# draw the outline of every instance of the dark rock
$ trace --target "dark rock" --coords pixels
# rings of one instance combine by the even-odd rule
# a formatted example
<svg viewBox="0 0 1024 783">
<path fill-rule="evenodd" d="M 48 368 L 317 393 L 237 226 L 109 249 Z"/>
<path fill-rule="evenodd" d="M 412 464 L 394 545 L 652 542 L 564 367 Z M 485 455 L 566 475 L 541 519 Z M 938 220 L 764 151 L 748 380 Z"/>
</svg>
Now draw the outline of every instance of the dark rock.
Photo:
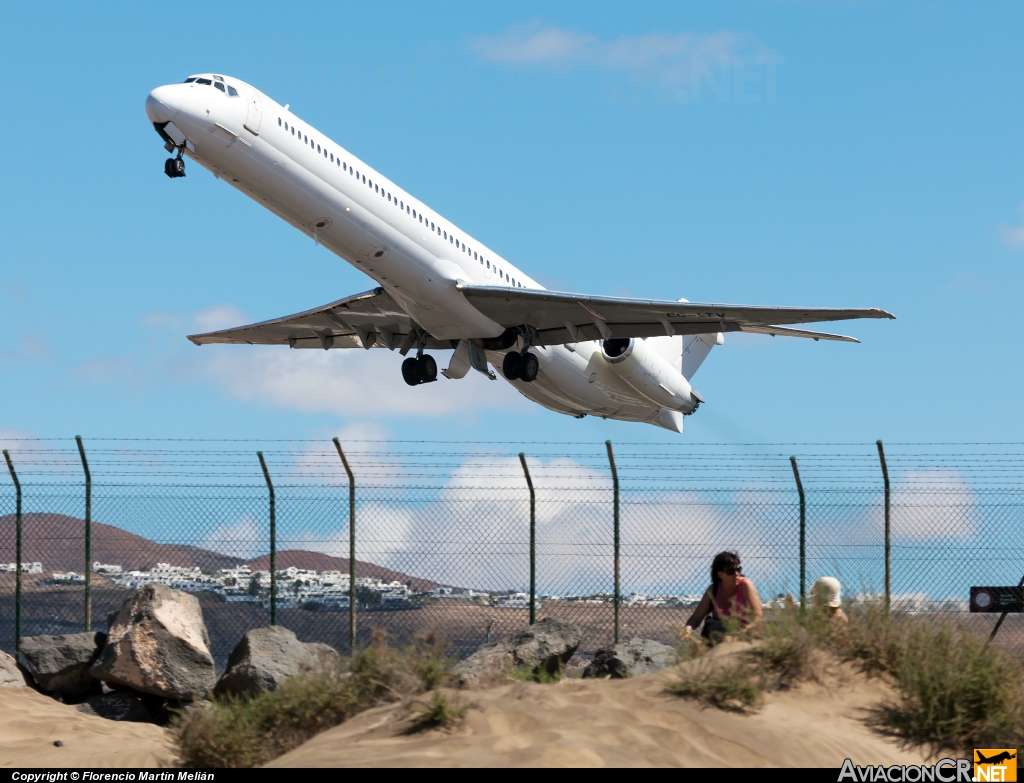
<svg viewBox="0 0 1024 783">
<path fill-rule="evenodd" d="M 277 625 L 248 631 L 229 656 L 227 669 L 218 682 L 214 691 L 215 695 L 254 696 L 261 692 L 276 690 L 287 677 L 321 669 L 340 660 L 338 653 L 326 644 L 300 642 L 291 630 Z"/>
<path fill-rule="evenodd" d="M 65 700 L 87 694 L 99 685 L 88 672 L 105 643 L 106 635 L 101 632 L 85 632 L 76 634 L 26 637 L 22 638 L 20 648 L 25 665 L 40 689 L 46 692 L 60 692 Z"/>
<path fill-rule="evenodd" d="M 26 678 L 24 672 L 13 657 L 0 650 L 0 687 L 22 687 L 26 685 Z"/>
<path fill-rule="evenodd" d="M 594 658 L 584 671 L 583 678 L 611 677 L 618 678 L 637 676 L 660 670 L 676 664 L 677 658 L 676 650 L 670 646 L 651 640 L 635 637 L 628 642 L 623 642 L 613 647 L 598 650 Z"/>
<path fill-rule="evenodd" d="M 92 676 L 115 686 L 122 686 L 165 698 L 187 701 L 206 697 L 216 681 L 214 663 L 209 647 L 209 637 L 203 621 L 199 601 L 193 596 L 157 583 L 152 583 L 140 589 L 125 601 L 108 619 L 108 641 L 90 671 Z"/>
<path fill-rule="evenodd" d="M 56 747 L 62 747 L 64 743 L 60 740 L 55 740 L 52 744 Z"/>
<path fill-rule="evenodd" d="M 150 722 L 152 718 L 150 713 L 140 695 L 127 691 L 115 691 L 107 693 L 97 694 L 87 697 L 84 702 L 78 705 L 78 710 L 83 713 L 115 721 L 142 722 Z"/>
<path fill-rule="evenodd" d="M 544 671 L 554 676 L 564 667 L 575 652 L 581 640 L 582 636 L 578 626 L 556 618 L 544 618 L 526 629 L 484 646 L 455 666 L 454 671 L 463 687 L 478 687 L 497 670 L 527 667 L 536 672 Z"/>
</svg>

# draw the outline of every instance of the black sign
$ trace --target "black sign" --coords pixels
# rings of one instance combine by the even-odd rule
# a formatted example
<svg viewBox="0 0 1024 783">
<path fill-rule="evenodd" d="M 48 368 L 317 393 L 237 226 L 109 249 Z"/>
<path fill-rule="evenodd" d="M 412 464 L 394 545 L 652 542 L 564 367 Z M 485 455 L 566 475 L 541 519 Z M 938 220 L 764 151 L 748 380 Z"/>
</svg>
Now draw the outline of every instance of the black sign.
<svg viewBox="0 0 1024 783">
<path fill-rule="evenodd" d="M 1017 586 L 987 587 L 979 587 L 971 586 L 970 591 L 970 612 L 975 613 L 1019 613 L 1024 612 L 1024 588 Z"/>
</svg>

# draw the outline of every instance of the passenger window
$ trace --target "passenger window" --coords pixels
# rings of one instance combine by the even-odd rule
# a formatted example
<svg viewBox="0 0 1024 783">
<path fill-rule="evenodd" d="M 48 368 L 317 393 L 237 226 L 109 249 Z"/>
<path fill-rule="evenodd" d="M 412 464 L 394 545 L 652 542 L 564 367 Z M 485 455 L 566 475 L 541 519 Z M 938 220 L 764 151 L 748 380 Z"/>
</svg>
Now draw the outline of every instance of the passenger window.
<svg viewBox="0 0 1024 783">
<path fill-rule="evenodd" d="M 282 120 L 279 116 L 278 121 L 278 125 L 281 126 L 282 126 Z"/>
<path fill-rule="evenodd" d="M 238 92 L 234 87 L 229 85 L 227 88 L 228 94 L 231 97 L 238 97 Z"/>
<path fill-rule="evenodd" d="M 291 129 L 291 134 L 294 135 L 295 135 L 295 130 L 294 125 Z"/>
<path fill-rule="evenodd" d="M 486 268 L 489 269 L 491 268 L 490 262 L 488 260 L 486 263 Z"/>
</svg>

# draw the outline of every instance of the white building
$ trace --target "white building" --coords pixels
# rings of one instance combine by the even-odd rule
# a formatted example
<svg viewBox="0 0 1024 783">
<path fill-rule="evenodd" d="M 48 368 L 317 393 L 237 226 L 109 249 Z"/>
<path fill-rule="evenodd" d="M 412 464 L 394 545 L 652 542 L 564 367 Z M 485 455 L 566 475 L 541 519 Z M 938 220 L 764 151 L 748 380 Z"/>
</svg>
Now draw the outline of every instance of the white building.
<svg viewBox="0 0 1024 783">
<path fill-rule="evenodd" d="M 123 570 L 121 565 L 103 564 L 98 561 L 94 561 L 92 568 L 93 573 L 114 574 L 121 574 Z"/>
<path fill-rule="evenodd" d="M 21 567 L 22 573 L 42 573 L 42 566 L 41 562 L 22 562 Z M 17 573 L 17 564 L 12 562 L 8 564 L 0 564 L 0 572 Z"/>
<path fill-rule="evenodd" d="M 65 572 L 67 573 L 54 572 L 52 576 L 52 581 L 71 584 L 84 583 L 85 579 L 84 574 L 76 572 Z"/>
</svg>

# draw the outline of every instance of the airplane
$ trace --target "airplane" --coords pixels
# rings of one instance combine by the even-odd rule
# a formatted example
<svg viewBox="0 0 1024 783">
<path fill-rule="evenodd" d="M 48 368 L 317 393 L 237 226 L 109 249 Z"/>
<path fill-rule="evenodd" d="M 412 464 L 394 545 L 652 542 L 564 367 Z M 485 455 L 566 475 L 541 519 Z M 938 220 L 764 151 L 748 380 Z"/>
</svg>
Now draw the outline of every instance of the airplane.
<svg viewBox="0 0 1024 783">
<path fill-rule="evenodd" d="M 298 314 L 209 333 L 188 335 L 193 344 L 286 345 L 293 349 L 386 348 L 406 357 L 401 366 L 402 379 L 411 386 L 437 381 L 437 363 L 428 351 L 452 350 L 449 366 L 440 373 L 450 380 L 463 379 L 472 368 L 494 381 L 493 367 L 526 398 L 562 414 L 649 423 L 681 434 L 684 420 L 705 400 L 690 382 L 713 347 L 722 344 L 728 331 L 859 343 L 854 337 L 792 328 L 805 323 L 894 316 L 884 310 L 752 306 L 598 296 L 550 290 L 341 146 L 251 85 L 225 75 L 206 73 L 152 89 L 145 102 L 146 114 L 170 154 L 163 171 L 172 179 L 184 177 L 186 157 L 272 212 L 375 281 L 379 287 Z"/>
<path fill-rule="evenodd" d="M 1003 751 L 990 758 L 986 758 L 979 750 L 975 750 L 977 757 L 976 764 L 991 764 L 995 765 L 1005 761 L 1015 759 L 1017 754 L 1007 751 Z"/>
</svg>

